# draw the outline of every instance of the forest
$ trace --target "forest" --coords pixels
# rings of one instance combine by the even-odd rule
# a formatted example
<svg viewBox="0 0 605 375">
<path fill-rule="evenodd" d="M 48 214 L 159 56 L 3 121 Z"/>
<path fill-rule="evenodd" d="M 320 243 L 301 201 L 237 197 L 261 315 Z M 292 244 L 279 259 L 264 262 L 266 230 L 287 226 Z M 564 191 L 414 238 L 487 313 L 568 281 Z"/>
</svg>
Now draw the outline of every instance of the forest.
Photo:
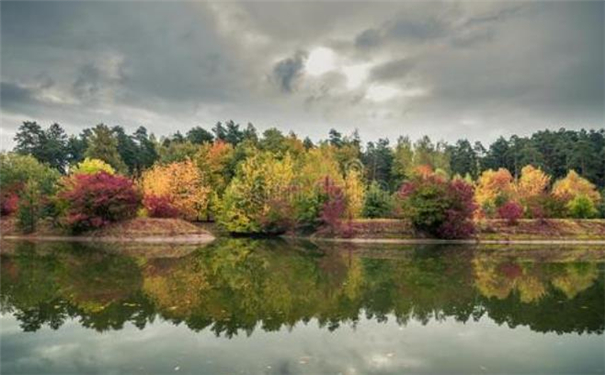
<svg viewBox="0 0 605 375">
<path fill-rule="evenodd" d="M 0 154 L 0 215 L 14 215 L 20 229 L 26 233 L 35 232 L 39 222 L 44 221 L 73 233 L 80 233 L 134 217 L 176 217 L 191 221 L 215 221 L 228 232 L 236 234 L 279 234 L 291 231 L 347 234 L 351 221 L 362 218 L 394 218 L 407 220 L 422 233 L 439 238 L 465 238 L 473 236 L 477 221 L 496 219 L 515 225 L 522 219 L 579 218 L 584 219 L 605 217 L 605 130 L 543 130 L 526 137 L 499 138 L 489 145 L 462 139 L 452 144 L 423 137 L 415 141 L 401 135 L 394 144 L 385 138 L 363 144 L 357 132 L 345 135 L 332 128 L 325 139 L 315 142 L 292 133 L 286 134 L 271 127 L 260 134 L 252 124 L 245 126 L 229 121 L 218 123 L 209 130 L 200 126 L 159 139 L 142 126 L 129 135 L 122 126 L 110 127 L 102 124 L 86 129 L 80 135 L 69 135 L 56 123 L 45 128 L 35 122 L 24 122 L 17 131 L 14 150 Z"/>
</svg>

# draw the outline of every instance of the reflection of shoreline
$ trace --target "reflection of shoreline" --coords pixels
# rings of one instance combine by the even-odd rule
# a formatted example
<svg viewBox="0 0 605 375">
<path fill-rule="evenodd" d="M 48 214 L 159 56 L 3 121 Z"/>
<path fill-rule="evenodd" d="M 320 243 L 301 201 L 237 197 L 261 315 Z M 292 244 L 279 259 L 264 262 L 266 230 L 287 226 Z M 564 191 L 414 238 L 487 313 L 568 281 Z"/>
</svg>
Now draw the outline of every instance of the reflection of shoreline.
<svg viewBox="0 0 605 375">
<path fill-rule="evenodd" d="M 471 246 L 366 246 L 347 244 L 321 247 L 309 242 L 237 239 L 222 239 L 205 247 L 185 246 L 165 247 L 165 256 L 151 256 L 141 247 L 134 251 L 101 244 L 95 246 L 71 243 L 21 244 L 9 254 L 2 253 L 0 293 L 3 311 L 13 312 L 24 325 L 24 329 L 35 331 L 43 325 L 61 326 L 66 317 L 79 317 L 83 325 L 98 331 L 121 329 L 127 321 L 142 327 L 159 317 L 175 324 L 183 323 L 191 330 L 198 331 L 206 329 L 228 337 L 257 329 L 271 331 L 316 319 L 327 329 L 333 330 L 344 324 L 354 324 L 364 317 L 382 322 L 387 316 L 395 316 L 399 324 L 405 325 L 410 321 L 425 322 L 433 317 L 451 317 L 462 322 L 486 316 L 500 324 L 526 325 L 536 331 L 602 333 L 604 326 L 603 259 L 586 258 L 600 252 L 583 249 L 512 249 L 496 245 L 488 249 Z"/>
</svg>

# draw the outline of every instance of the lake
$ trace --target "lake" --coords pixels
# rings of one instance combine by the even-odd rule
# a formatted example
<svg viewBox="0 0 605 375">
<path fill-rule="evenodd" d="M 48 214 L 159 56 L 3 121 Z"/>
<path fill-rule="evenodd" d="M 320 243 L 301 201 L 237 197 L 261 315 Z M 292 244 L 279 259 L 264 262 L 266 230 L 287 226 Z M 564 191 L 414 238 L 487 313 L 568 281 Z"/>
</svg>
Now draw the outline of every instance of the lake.
<svg viewBox="0 0 605 375">
<path fill-rule="evenodd" d="M 303 241 L 220 239 L 208 246 L 132 245 L 2 242 L 0 298 L 1 309 L 0 344 L 2 374 L 121 374 L 365 374 L 438 373 L 599 374 L 605 373 L 605 250 L 601 247 L 389 245 L 331 243 L 317 244 Z"/>
</svg>

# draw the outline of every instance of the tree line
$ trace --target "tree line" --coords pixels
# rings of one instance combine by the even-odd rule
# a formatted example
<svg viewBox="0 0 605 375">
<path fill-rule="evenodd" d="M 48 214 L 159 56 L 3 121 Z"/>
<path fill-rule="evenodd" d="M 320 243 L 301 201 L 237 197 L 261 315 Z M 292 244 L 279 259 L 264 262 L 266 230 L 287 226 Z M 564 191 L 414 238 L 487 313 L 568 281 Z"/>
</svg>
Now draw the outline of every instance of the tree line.
<svg viewBox="0 0 605 375">
<path fill-rule="evenodd" d="M 565 176 L 572 169 L 601 188 L 605 187 L 605 129 L 595 130 L 541 130 L 527 137 L 512 136 L 508 138 L 500 137 L 488 146 L 463 138 L 452 144 L 440 141 L 434 142 L 427 135 L 412 143 L 409 137 L 401 136 L 393 144 L 387 137 L 366 143 L 364 147 L 357 131 L 347 136 L 331 128 L 328 137 L 314 144 L 309 137 L 301 139 L 294 133 L 284 134 L 276 128 L 270 128 L 259 135 L 254 125 L 249 123 L 244 127 L 231 120 L 224 123 L 219 122 L 209 130 L 199 126 L 193 127 L 183 134 L 179 131 L 169 136 L 157 138 L 144 127 L 140 127 L 128 135 L 122 126 L 109 127 L 102 124 L 84 130 L 78 135 L 68 135 L 60 125 L 55 123 L 45 129 L 36 122 L 23 122 L 16 135 L 14 151 L 21 154 L 31 154 L 39 161 L 65 173 L 69 165 L 75 165 L 86 157 L 104 160 L 121 173 L 137 174 L 159 161 L 163 163 L 183 160 L 194 155 L 199 145 L 220 141 L 233 146 L 255 144 L 261 149 L 277 152 L 289 151 L 294 143 L 301 143 L 306 150 L 322 144 L 329 144 L 339 149 L 340 158 L 358 158 L 363 164 L 367 181 L 379 181 L 396 190 L 410 174 L 414 166 L 429 165 L 435 170 L 440 169 L 452 175 L 469 176 L 475 179 L 485 170 L 504 168 L 510 171 L 514 178 L 518 178 L 523 167 L 530 164 L 557 179 Z"/>
<path fill-rule="evenodd" d="M 34 122 L 24 122 L 15 136 L 16 148 L 0 158 L 2 214 L 17 211 L 23 227 L 32 231 L 38 217 L 50 217 L 74 231 L 83 231 L 136 215 L 158 217 L 179 217 L 189 220 L 215 220 L 232 233 L 280 233 L 292 229 L 347 234 L 347 220 L 363 217 L 402 217 L 411 221 L 418 230 L 438 237 L 457 238 L 472 236 L 477 218 L 502 218 L 514 226 L 521 217 L 534 218 L 564 217 L 593 218 L 605 212 L 599 188 L 605 184 L 605 130 L 544 130 L 527 137 L 500 138 L 486 148 L 479 141 L 473 145 L 465 138 L 453 144 L 434 142 L 426 136 L 414 142 L 401 136 L 393 146 L 387 138 L 363 145 L 357 131 L 346 136 L 332 128 L 326 138 L 316 143 L 292 133 L 286 134 L 275 128 L 266 129 L 260 136 L 252 123 L 244 127 L 229 120 L 208 130 L 198 127 L 158 139 L 141 126 L 130 135 L 120 126 L 111 127 L 101 124 L 69 137 L 58 123 L 45 128 Z"/>
</svg>

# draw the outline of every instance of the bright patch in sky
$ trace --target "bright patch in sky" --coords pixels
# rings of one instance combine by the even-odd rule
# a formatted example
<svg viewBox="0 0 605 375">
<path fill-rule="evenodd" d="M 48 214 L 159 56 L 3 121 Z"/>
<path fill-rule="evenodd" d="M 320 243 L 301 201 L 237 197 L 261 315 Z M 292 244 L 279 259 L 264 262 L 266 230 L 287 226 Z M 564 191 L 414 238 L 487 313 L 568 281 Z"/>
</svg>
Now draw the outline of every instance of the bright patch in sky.
<svg viewBox="0 0 605 375">
<path fill-rule="evenodd" d="M 342 73 L 346 76 L 347 80 L 347 89 L 353 89 L 357 87 L 367 78 L 370 65 L 368 64 L 357 64 L 359 65 L 346 66 L 342 68 Z"/>
<path fill-rule="evenodd" d="M 315 76 L 323 74 L 334 69 L 335 67 L 335 55 L 332 49 L 322 47 L 318 47 L 310 52 L 307 60 L 305 65 L 305 69 L 308 74 Z"/>
<path fill-rule="evenodd" d="M 393 98 L 401 93 L 399 89 L 391 86 L 383 85 L 373 85 L 368 88 L 366 94 L 366 98 L 367 98 L 373 101 L 379 102 L 388 100 Z"/>
</svg>

